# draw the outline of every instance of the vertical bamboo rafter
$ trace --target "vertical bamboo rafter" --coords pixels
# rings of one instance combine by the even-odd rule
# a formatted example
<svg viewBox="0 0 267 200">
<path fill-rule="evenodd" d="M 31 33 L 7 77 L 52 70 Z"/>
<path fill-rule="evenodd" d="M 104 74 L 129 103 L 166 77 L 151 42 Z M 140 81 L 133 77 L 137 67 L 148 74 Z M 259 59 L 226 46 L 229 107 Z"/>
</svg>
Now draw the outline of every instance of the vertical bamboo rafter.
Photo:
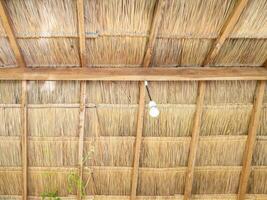
<svg viewBox="0 0 267 200">
<path fill-rule="evenodd" d="M 79 121 L 79 125 L 78 129 L 79 137 L 79 148 L 78 152 L 79 168 L 79 174 L 80 182 L 82 183 L 83 181 L 83 168 L 84 162 L 83 158 L 84 142 L 84 138 L 85 118 L 85 114 L 86 94 L 86 81 L 81 81 L 80 84 L 80 100 Z M 85 55 L 86 55 L 85 36 L 85 32 L 84 11 L 84 0 L 77 0 L 77 10 L 78 24 L 79 44 L 79 53 L 81 68 L 86 67 Z M 79 184 L 79 187 L 77 193 L 77 198 L 78 200 L 82 199 L 84 189 L 82 184 Z"/>
<path fill-rule="evenodd" d="M 196 110 L 193 123 L 192 135 L 191 139 L 190 146 L 188 161 L 188 166 L 186 174 L 185 188 L 184 195 L 184 200 L 189 200 L 191 197 L 193 182 L 193 177 L 197 152 L 198 145 L 199 141 L 199 136 L 201 125 L 201 117 L 203 112 L 204 100 L 205 94 L 206 82 L 200 81 L 198 88 L 198 95 L 196 105 Z M 232 12 L 226 21 L 218 37 L 211 48 L 209 52 L 203 61 L 202 66 L 206 66 L 207 65 L 214 60 L 214 59 L 218 54 L 221 48 L 228 37 L 233 30 L 248 2 L 248 0 L 239 0 L 236 5 Z"/>
<path fill-rule="evenodd" d="M 135 144 L 134 156 L 133 167 L 132 175 L 131 190 L 131 194 L 130 198 L 131 200 L 135 200 L 136 198 L 138 179 L 139 167 L 142 138 L 144 120 L 145 106 L 145 86 L 144 82 L 140 82 L 139 97 L 138 115 L 137 122 L 137 128 Z M 143 60 L 143 67 L 148 68 L 151 62 L 151 61 L 156 38 L 157 37 L 164 9 L 165 4 L 165 0 L 158 0 L 155 6 L 153 18 L 150 30 L 150 33 L 146 48 L 146 51 Z"/>
<path fill-rule="evenodd" d="M 28 152 L 28 135 L 27 131 L 28 127 L 27 118 L 27 81 L 22 81 L 21 86 L 21 144 L 22 176 L 22 198 L 23 200 L 27 200 L 28 198 L 28 162 L 27 158 Z M 18 67 L 22 68 L 26 68 L 24 57 L 23 57 L 16 38 L 15 35 L 10 18 L 4 4 L 4 0 L 0 0 L 0 18 L 2 22 L 3 27 L 7 35 L 9 42 L 11 48 L 14 53 Z"/>
</svg>

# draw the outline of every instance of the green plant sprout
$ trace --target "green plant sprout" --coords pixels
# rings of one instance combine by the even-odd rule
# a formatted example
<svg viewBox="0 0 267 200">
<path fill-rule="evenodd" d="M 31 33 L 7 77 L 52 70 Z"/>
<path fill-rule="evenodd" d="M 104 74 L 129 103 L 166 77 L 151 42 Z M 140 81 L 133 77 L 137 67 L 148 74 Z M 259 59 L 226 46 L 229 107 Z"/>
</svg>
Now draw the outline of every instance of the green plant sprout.
<svg viewBox="0 0 267 200">
<path fill-rule="evenodd" d="M 42 200 L 47 200 L 45 199 L 54 200 L 60 200 L 62 199 L 58 197 L 58 192 L 56 191 L 54 192 L 42 192 L 41 194 Z"/>
<path fill-rule="evenodd" d="M 86 182 L 83 182 L 82 178 L 77 172 L 73 171 L 72 171 L 68 173 L 67 180 L 67 189 L 68 193 L 72 193 L 75 191 L 79 191 L 82 197 L 85 196 L 85 189 L 89 182 L 90 177 L 88 178 Z M 58 197 L 58 193 L 57 191 L 55 192 L 42 192 L 41 194 L 42 200 L 47 200 L 45 199 L 54 200 L 62 200 Z M 94 151 L 94 146 L 92 146 L 88 152 L 85 155 L 82 160 L 82 164 L 84 164 L 93 157 Z"/>
</svg>

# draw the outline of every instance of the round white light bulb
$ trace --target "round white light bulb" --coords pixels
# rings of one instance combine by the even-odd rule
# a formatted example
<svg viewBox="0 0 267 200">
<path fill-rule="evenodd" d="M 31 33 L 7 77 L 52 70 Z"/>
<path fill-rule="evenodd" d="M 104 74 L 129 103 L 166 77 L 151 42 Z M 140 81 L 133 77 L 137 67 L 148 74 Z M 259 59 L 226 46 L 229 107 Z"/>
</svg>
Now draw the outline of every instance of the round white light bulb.
<svg viewBox="0 0 267 200">
<path fill-rule="evenodd" d="M 158 117 L 160 112 L 159 111 L 158 109 L 155 101 L 150 101 L 149 104 L 149 109 L 150 107 L 149 113 L 151 117 Z"/>
</svg>

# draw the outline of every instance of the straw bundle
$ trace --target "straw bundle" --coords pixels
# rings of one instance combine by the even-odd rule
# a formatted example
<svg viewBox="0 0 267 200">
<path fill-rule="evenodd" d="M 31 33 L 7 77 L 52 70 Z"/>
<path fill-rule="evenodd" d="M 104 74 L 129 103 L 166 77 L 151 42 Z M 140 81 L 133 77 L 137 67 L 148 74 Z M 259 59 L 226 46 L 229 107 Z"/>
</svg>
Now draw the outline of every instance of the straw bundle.
<svg viewBox="0 0 267 200">
<path fill-rule="evenodd" d="M 139 100 L 139 90 L 138 83 L 136 82 L 114 82 L 98 81 L 94 81 L 92 82 L 87 82 L 87 103 L 104 104 L 138 104 Z"/>
<path fill-rule="evenodd" d="M 88 34 L 94 32 L 105 32 L 114 34 L 119 33 L 148 33 L 149 31 L 150 25 L 152 18 L 155 2 L 155 0 L 135 0 L 137 1 L 125 0 L 102 1 L 94 0 L 85 0 L 85 15 L 86 33 Z"/>
<path fill-rule="evenodd" d="M 8 141 L 4 140 L 0 140 L 0 166 L 5 166 L 3 167 L 11 166 L 9 167 L 16 166 L 20 166 L 21 164 L 21 145 L 20 141 L 11 141 L 13 140 Z"/>
<path fill-rule="evenodd" d="M 152 97 L 154 101 L 155 101 L 159 104 L 195 104 L 196 102 L 197 88 L 197 82 L 192 81 L 176 82 L 171 81 L 167 82 L 153 82 L 149 83 L 149 89 Z M 149 101 L 148 96 L 147 97 L 147 101 Z"/>
<path fill-rule="evenodd" d="M 101 137 L 95 141 L 91 140 L 87 141 L 84 142 L 84 153 L 85 157 L 87 157 L 85 164 L 85 165 L 90 166 L 102 166 L 100 165 L 109 166 L 118 166 L 131 167 L 133 162 L 133 155 L 134 143 L 135 139 L 132 137 L 126 137 L 128 138 L 122 137 Z"/>
<path fill-rule="evenodd" d="M 216 104 L 251 104 L 253 103 L 256 85 L 256 81 L 211 81 L 207 83 L 207 84 L 205 96 L 205 104 L 211 105 Z"/>
<path fill-rule="evenodd" d="M 250 177 L 249 184 L 248 193 L 257 194 L 266 194 L 267 192 L 267 183 L 266 185 L 267 179 L 267 172 L 266 168 L 262 168 L 264 169 L 256 169 L 252 170 L 252 172 Z"/>
<path fill-rule="evenodd" d="M 257 134 L 260 135 L 266 136 L 267 134 L 267 104 L 264 104 L 262 109 L 261 110 L 261 114 L 259 123 L 258 132 Z"/>
<path fill-rule="evenodd" d="M 169 139 L 167 138 L 145 138 L 142 144 L 140 162 L 140 166 L 142 167 L 155 168 L 168 168 L 182 166 L 187 166 L 188 153 L 189 151 L 190 138 Z"/>
<path fill-rule="evenodd" d="M 206 107 L 203 112 L 201 128 L 201 132 L 200 134 L 204 136 L 211 135 L 243 135 L 247 134 L 250 115 L 252 109 L 252 105 L 236 105 L 232 104 L 234 105 L 210 106 Z"/>
<path fill-rule="evenodd" d="M 239 182 L 240 170 L 228 170 L 223 168 L 220 170 L 206 170 L 204 171 L 196 169 L 194 175 L 194 179 L 192 193 L 195 194 L 219 194 L 230 193 L 234 194 L 237 193 Z"/>
<path fill-rule="evenodd" d="M 183 67 L 190 66 L 196 66 L 201 65 L 205 56 L 210 48 L 212 43 L 212 40 L 206 39 L 158 39 L 154 49 L 153 61 L 152 59 L 153 66 L 185 66 Z"/>
<path fill-rule="evenodd" d="M 15 104 L 20 103 L 21 91 L 21 85 L 19 81 L 0 81 L 0 104 Z"/>
<path fill-rule="evenodd" d="M 215 65 L 224 66 L 235 66 L 235 65 L 239 66 L 243 65 L 244 66 L 262 66 L 266 59 L 267 55 L 267 41 L 263 39 L 228 39 L 224 44 L 215 60 Z"/>
<path fill-rule="evenodd" d="M 100 38 L 90 39 L 86 40 L 86 48 L 87 52 L 86 57 L 87 61 L 87 65 L 92 66 L 96 66 L 98 67 L 108 65 L 112 67 L 112 65 L 123 67 L 125 64 L 129 67 L 134 66 L 141 66 L 143 58 L 146 45 L 146 38 L 134 37 L 98 37 Z"/>
<path fill-rule="evenodd" d="M 0 135 L 3 136 L 19 136 L 20 134 L 21 127 L 20 118 L 20 109 L 18 108 L 0 108 L 0 125 L 1 123 L 0 130 Z"/>
<path fill-rule="evenodd" d="M 99 169 L 95 168 L 92 172 L 88 170 L 84 170 L 84 182 L 88 184 L 86 188 L 86 194 L 92 195 L 90 194 L 113 195 L 129 195 L 130 193 L 131 181 L 131 170 L 127 169 L 123 170 L 117 169 Z"/>
<path fill-rule="evenodd" d="M 267 149 L 267 139 L 265 139 L 257 138 L 257 140 L 254 150 L 252 163 L 254 164 L 252 165 L 263 165 L 267 166 L 267 153 L 266 155 Z"/>
<path fill-rule="evenodd" d="M 39 109 L 34 108 L 28 110 L 28 117 L 29 125 L 28 134 L 31 136 L 76 136 L 78 135 L 77 130 L 78 130 L 79 110 L 78 108 L 37 108 Z"/>
<path fill-rule="evenodd" d="M 13 0 L 7 0 L 6 4 L 8 12 L 12 20 L 13 26 L 15 30 L 16 35 L 21 36 L 40 36 L 38 35 L 46 36 L 55 35 L 53 36 L 77 35 L 77 22 L 76 5 L 76 1 L 72 0 L 57 0 L 35 1 Z"/>
<path fill-rule="evenodd" d="M 21 188 L 22 190 L 21 183 L 22 182 L 21 179 L 22 175 L 20 171 L 0 171 L 0 194 L 10 195 L 14 194 L 21 195 L 22 193 Z"/>
<path fill-rule="evenodd" d="M 79 103 L 80 85 L 78 81 L 31 81 L 29 82 L 28 83 L 28 102 L 31 104 L 48 104 L 57 103 L 55 104 L 64 103 Z M 45 84 L 47 84 L 48 83 L 52 85 L 52 87 L 50 88 L 45 88 Z"/>
<path fill-rule="evenodd" d="M 196 165 L 205 166 L 235 166 L 242 165 L 243 154 L 245 147 L 246 139 L 245 135 L 244 137 L 222 136 L 218 136 L 220 137 L 201 137 L 200 140 L 198 150 L 197 152 Z"/>
<path fill-rule="evenodd" d="M 201 0 L 172 0 L 170 1 L 166 1 L 166 5 L 165 14 L 162 22 L 161 34 L 166 34 L 177 35 L 185 37 L 216 37 L 219 33 L 219 31 L 223 25 L 223 24 L 232 10 L 234 5 L 236 1 L 232 0 L 216 0 L 218 1 L 210 0 L 203 1 Z"/>
<path fill-rule="evenodd" d="M 173 170 L 168 170 L 164 171 L 158 170 L 157 171 L 151 170 L 141 169 L 139 173 L 138 188 L 137 187 L 138 193 L 138 195 L 151 196 L 165 196 L 177 194 L 182 194 L 184 189 L 185 175 L 185 170 L 179 170 L 181 171 Z"/>
<path fill-rule="evenodd" d="M 137 113 L 138 107 L 122 106 L 115 106 L 111 107 L 109 106 L 107 107 L 102 107 L 92 108 L 86 109 L 85 128 L 85 135 L 88 136 L 98 135 L 103 136 L 134 136 L 136 133 L 137 117 Z"/>
<path fill-rule="evenodd" d="M 41 66 L 50 67 L 72 67 L 79 66 L 79 62 L 78 41 L 77 39 L 62 38 L 50 39 L 41 38 L 41 39 L 23 39 L 18 40 L 20 46 L 27 65 L 31 67 L 43 67 Z"/>
<path fill-rule="evenodd" d="M 267 24 L 267 3 L 266 1 L 258 0 L 252 0 L 248 2 L 248 6 L 247 7 L 243 12 L 241 17 L 236 25 L 234 30 L 231 35 L 233 36 L 231 37 L 253 37 L 266 38 L 267 36 L 267 30 L 265 26 L 263 26 L 263 24 Z"/>
<path fill-rule="evenodd" d="M 43 192 L 55 192 L 57 191 L 59 196 L 66 196 L 70 193 L 67 190 L 68 186 L 68 182 L 67 180 L 68 176 L 68 172 L 61 172 L 61 173 L 53 171 L 33 171 L 29 173 L 28 184 L 29 191 L 29 195 L 35 196 L 39 196 Z M 75 190 L 74 193 L 75 195 Z"/>
<path fill-rule="evenodd" d="M 160 137 L 179 137 L 188 136 L 191 134 L 191 130 L 192 122 L 195 110 L 195 106 L 193 105 L 171 105 L 169 106 L 159 105 L 160 114 L 158 118 L 151 118 L 149 115 L 147 109 L 144 118 L 144 129 L 143 136 Z"/>
<path fill-rule="evenodd" d="M 0 67 L 14 67 L 16 66 L 16 62 L 13 52 L 10 47 L 8 40 L 5 38 L 0 38 Z"/>
<path fill-rule="evenodd" d="M 34 166 L 38 167 L 47 166 L 55 166 L 55 167 L 64 165 L 63 160 L 64 155 L 63 154 L 63 142 L 57 141 L 30 141 L 29 144 L 29 151 L 28 155 L 29 159 L 29 166 Z M 71 152 L 66 149 L 64 149 L 66 153 L 66 151 Z"/>
</svg>

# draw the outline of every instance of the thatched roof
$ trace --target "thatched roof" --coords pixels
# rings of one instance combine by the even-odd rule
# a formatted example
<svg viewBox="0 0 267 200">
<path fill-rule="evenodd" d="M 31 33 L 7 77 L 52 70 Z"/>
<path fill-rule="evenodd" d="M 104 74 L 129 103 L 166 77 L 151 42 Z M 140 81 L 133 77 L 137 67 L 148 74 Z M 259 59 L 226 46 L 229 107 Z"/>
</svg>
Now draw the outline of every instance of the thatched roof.
<svg viewBox="0 0 267 200">
<path fill-rule="evenodd" d="M 242 193 L 246 194 L 246 199 L 260 200 L 267 199 L 267 88 L 264 81 L 256 79 L 205 81 L 205 90 L 201 90 L 200 81 L 149 81 L 149 87 L 153 100 L 157 102 L 160 113 L 159 118 L 152 118 L 148 113 L 148 96 L 142 99 L 142 83 L 135 81 L 102 81 L 58 80 L 54 81 L 14 79 L 4 80 L 0 77 L 0 199 L 38 199 L 44 193 L 57 193 L 61 199 L 88 199 L 102 200 L 110 199 L 125 200 L 186 199 L 187 195 L 196 200 L 222 200 L 243 199 Z M 77 68 L 81 67 L 106 68 L 129 68 L 148 67 L 143 63 L 149 62 L 149 67 L 168 68 L 178 67 L 214 67 L 263 68 L 267 59 L 267 0 L 165 0 L 163 7 L 159 6 L 162 0 L 0 0 L 0 4 L 5 8 L 0 11 L 0 71 L 9 68 L 27 67 L 32 68 Z M 158 9 L 163 9 L 158 25 L 156 20 Z M 85 9 L 81 20 L 79 16 L 81 3 Z M 243 8 L 235 23 L 233 21 L 243 3 Z M 12 29 L 14 38 L 7 29 L 9 25 Z M 4 20 L 6 15 L 10 23 Z M 84 21 L 84 30 L 80 25 Z M 80 45 L 83 40 L 85 46 Z"/>
</svg>

